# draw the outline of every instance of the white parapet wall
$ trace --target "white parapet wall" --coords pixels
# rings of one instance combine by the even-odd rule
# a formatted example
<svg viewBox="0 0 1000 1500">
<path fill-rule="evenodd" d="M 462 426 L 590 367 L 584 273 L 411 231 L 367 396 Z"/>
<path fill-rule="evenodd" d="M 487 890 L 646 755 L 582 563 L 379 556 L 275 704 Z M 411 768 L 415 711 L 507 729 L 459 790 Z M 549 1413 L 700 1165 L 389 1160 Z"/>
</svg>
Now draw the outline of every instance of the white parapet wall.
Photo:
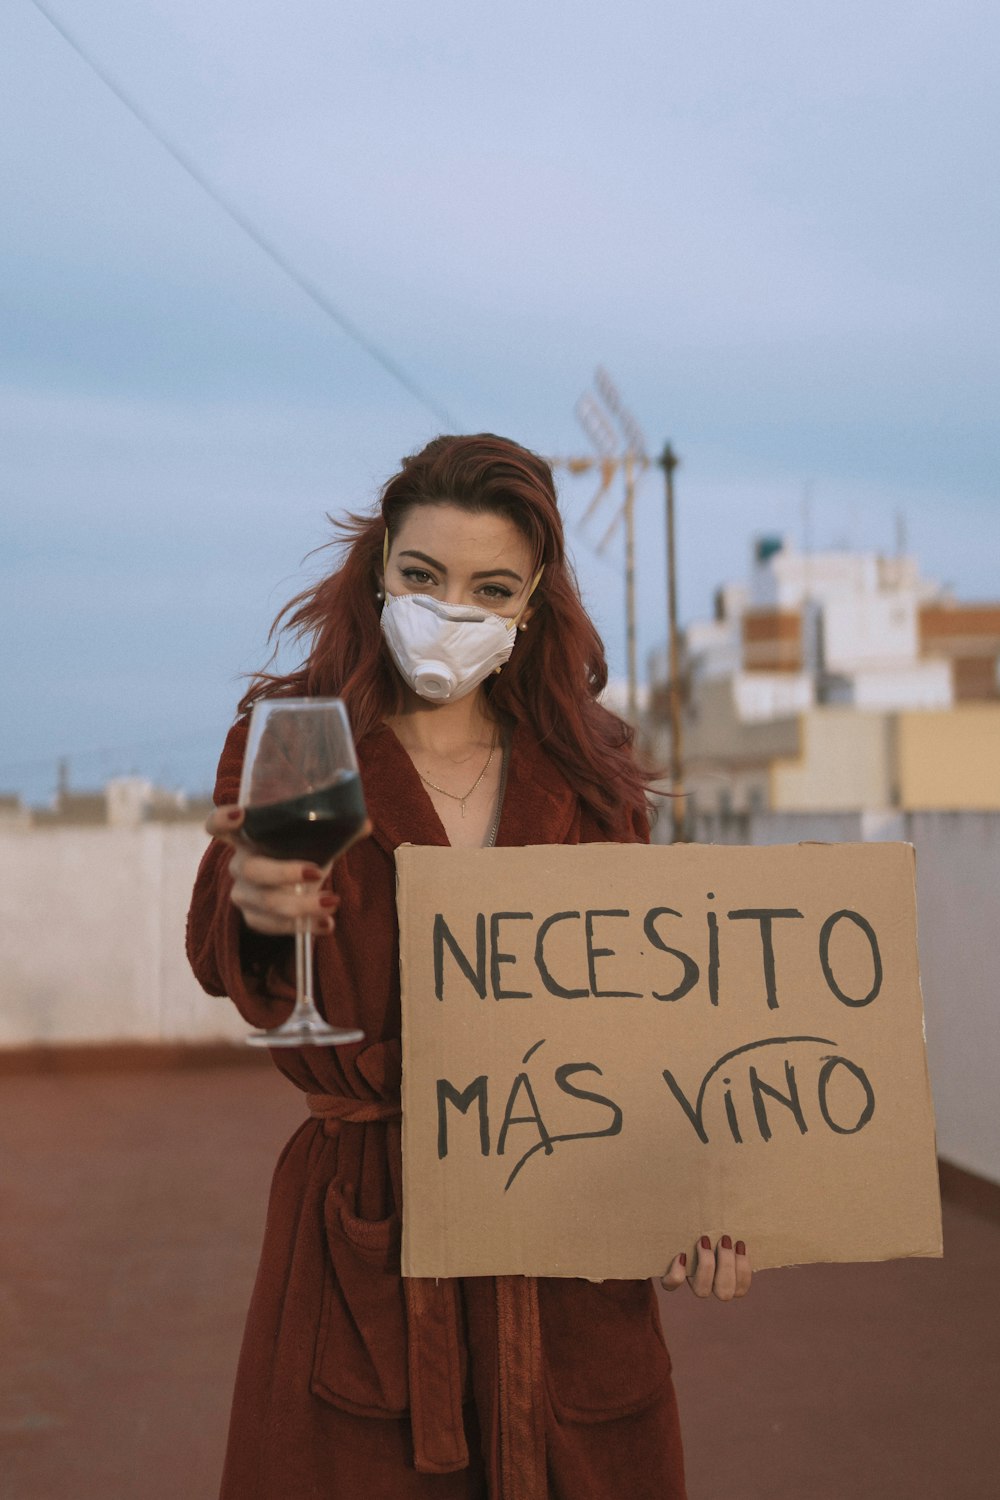
<svg viewBox="0 0 1000 1500">
<path fill-rule="evenodd" d="M 0 830 L 0 1046 L 7 1048 L 43 1044 L 241 1041 L 248 1029 L 227 1000 L 205 995 L 187 965 L 184 947 L 185 918 L 195 871 L 208 839 L 198 824 L 148 824 L 137 827 L 65 827 Z"/>
<path fill-rule="evenodd" d="M 919 936 L 929 1055 L 937 1118 L 939 1153 L 951 1162 L 1000 1184 L 1000 876 L 1000 812 L 932 813 L 909 814 L 907 836 L 916 846 Z"/>
</svg>

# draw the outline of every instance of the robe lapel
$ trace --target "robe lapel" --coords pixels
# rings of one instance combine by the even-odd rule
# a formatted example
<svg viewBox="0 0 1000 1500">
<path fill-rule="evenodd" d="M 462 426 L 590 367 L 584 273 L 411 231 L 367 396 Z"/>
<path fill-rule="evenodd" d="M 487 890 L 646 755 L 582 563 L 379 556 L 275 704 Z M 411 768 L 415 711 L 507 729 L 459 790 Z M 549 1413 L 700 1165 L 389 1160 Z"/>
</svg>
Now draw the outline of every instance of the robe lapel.
<svg viewBox="0 0 1000 1500">
<path fill-rule="evenodd" d="M 520 846 L 532 844 L 556 844 L 571 841 L 570 835 L 578 816 L 577 797 L 554 763 L 541 749 L 528 726 L 517 724 L 513 732 L 504 801 L 496 842 L 498 846 Z"/>
<path fill-rule="evenodd" d="M 448 841 L 445 831 L 408 755 L 391 729 L 383 725 L 364 738 L 358 748 L 358 757 L 366 803 L 375 841 L 393 858 L 397 846 L 405 843 L 446 846 Z"/>
<path fill-rule="evenodd" d="M 391 729 L 384 725 L 367 736 L 357 749 L 367 807 L 377 842 L 391 857 L 400 844 L 448 846 L 447 835 L 410 758 Z M 554 763 L 542 752 L 528 726 L 517 724 L 512 731 L 503 806 L 496 841 L 498 847 L 567 842 L 578 816 L 577 797 Z"/>
</svg>

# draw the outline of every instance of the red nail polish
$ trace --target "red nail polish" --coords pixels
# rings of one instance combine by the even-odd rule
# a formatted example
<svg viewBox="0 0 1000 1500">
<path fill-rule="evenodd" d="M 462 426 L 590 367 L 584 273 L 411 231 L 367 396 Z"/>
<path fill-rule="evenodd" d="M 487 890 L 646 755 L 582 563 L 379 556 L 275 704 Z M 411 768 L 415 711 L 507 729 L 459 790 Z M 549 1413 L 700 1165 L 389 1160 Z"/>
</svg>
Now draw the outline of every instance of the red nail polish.
<svg viewBox="0 0 1000 1500">
<path fill-rule="evenodd" d="M 746 1250 L 745 1243 L 741 1240 L 736 1242 L 735 1250 L 738 1255 L 746 1255 Z"/>
<path fill-rule="evenodd" d="M 721 1240 L 721 1248 L 727 1250 L 732 1249 L 732 1241 L 730 1236 L 724 1235 Z"/>
<path fill-rule="evenodd" d="M 706 1251 L 710 1251 L 712 1247 L 711 1242 L 708 1236 L 703 1236 L 700 1241 L 700 1247 Z"/>
<path fill-rule="evenodd" d="M 686 1267 L 687 1263 L 687 1258 L 686 1253 L 681 1253 L 678 1258 L 680 1263 L 681 1267 Z"/>
<path fill-rule="evenodd" d="M 239 807 L 229 809 L 226 814 L 227 821 L 235 822 L 243 818 L 243 809 Z"/>
<path fill-rule="evenodd" d="M 324 893 L 319 899 L 319 906 L 328 910 L 333 910 L 339 906 L 339 897 L 333 893 Z"/>
<path fill-rule="evenodd" d="M 310 882 L 319 881 L 323 879 L 322 871 L 315 867 L 305 866 L 302 871 L 301 880 Z"/>
</svg>

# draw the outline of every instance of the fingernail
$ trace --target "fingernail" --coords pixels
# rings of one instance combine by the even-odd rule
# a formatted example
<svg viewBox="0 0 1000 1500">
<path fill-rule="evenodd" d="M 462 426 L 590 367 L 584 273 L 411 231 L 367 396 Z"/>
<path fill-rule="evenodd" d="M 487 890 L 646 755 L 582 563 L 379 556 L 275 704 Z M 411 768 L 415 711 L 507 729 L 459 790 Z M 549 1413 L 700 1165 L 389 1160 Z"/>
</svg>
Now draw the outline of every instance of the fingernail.
<svg viewBox="0 0 1000 1500">
<path fill-rule="evenodd" d="M 328 917 L 323 917 L 318 920 L 317 925 L 317 930 L 323 933 L 332 933 L 334 929 L 334 924 L 332 919 Z"/>
<path fill-rule="evenodd" d="M 711 1250 L 711 1241 L 707 1235 L 701 1238 L 700 1243 L 701 1248 L 707 1251 Z"/>
<path fill-rule="evenodd" d="M 311 866 L 304 866 L 302 870 L 301 877 L 302 881 L 319 881 L 323 879 L 322 872 L 318 868 Z"/>
<path fill-rule="evenodd" d="M 724 1235 L 721 1240 L 721 1248 L 727 1250 L 732 1249 L 732 1241 L 730 1236 Z"/>
<path fill-rule="evenodd" d="M 339 897 L 333 893 L 325 893 L 319 897 L 319 903 L 320 907 L 330 910 L 335 909 L 339 904 Z"/>
<path fill-rule="evenodd" d="M 738 1255 L 746 1255 L 746 1250 L 745 1244 L 742 1240 L 736 1241 L 735 1250 Z"/>
<path fill-rule="evenodd" d="M 243 815 L 243 809 L 238 807 L 229 809 L 226 814 L 227 820 L 234 823 L 242 819 Z"/>
<path fill-rule="evenodd" d="M 687 1263 L 687 1258 L 686 1253 L 682 1253 L 678 1256 L 681 1267 L 686 1267 Z"/>
</svg>

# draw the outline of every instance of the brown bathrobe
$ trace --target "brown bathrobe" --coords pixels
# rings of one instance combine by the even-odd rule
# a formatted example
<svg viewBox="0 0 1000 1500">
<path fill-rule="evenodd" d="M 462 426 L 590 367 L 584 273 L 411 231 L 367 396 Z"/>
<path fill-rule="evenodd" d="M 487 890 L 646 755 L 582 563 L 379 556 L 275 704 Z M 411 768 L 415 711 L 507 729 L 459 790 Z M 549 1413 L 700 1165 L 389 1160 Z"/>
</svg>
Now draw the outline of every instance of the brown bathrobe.
<svg viewBox="0 0 1000 1500">
<path fill-rule="evenodd" d="M 446 834 L 405 751 L 388 727 L 363 740 L 358 756 L 374 836 L 354 846 L 334 867 L 333 884 L 341 899 L 335 934 L 316 944 L 317 999 L 334 1021 L 364 1029 L 365 1041 L 348 1047 L 274 1051 L 274 1063 L 304 1095 L 304 1121 L 282 1152 L 273 1179 L 262 1252 L 237 1374 L 221 1500 L 624 1500 L 684 1500 L 683 1462 L 670 1366 L 651 1282 L 502 1277 L 436 1282 L 401 1278 L 400 1019 L 394 852 L 399 843 L 446 845 Z M 201 862 L 189 918 L 188 951 L 197 979 L 212 994 L 229 995 L 252 1026 L 275 1026 L 290 1010 L 291 941 L 249 933 L 229 899 L 228 847 L 214 843 Z M 496 842 L 500 846 L 607 840 L 557 769 L 522 725 L 513 732 L 506 790 Z M 236 802 L 247 725 L 232 729 L 219 766 L 216 803 Z M 634 841 L 635 831 L 622 827 L 620 841 Z"/>
</svg>

